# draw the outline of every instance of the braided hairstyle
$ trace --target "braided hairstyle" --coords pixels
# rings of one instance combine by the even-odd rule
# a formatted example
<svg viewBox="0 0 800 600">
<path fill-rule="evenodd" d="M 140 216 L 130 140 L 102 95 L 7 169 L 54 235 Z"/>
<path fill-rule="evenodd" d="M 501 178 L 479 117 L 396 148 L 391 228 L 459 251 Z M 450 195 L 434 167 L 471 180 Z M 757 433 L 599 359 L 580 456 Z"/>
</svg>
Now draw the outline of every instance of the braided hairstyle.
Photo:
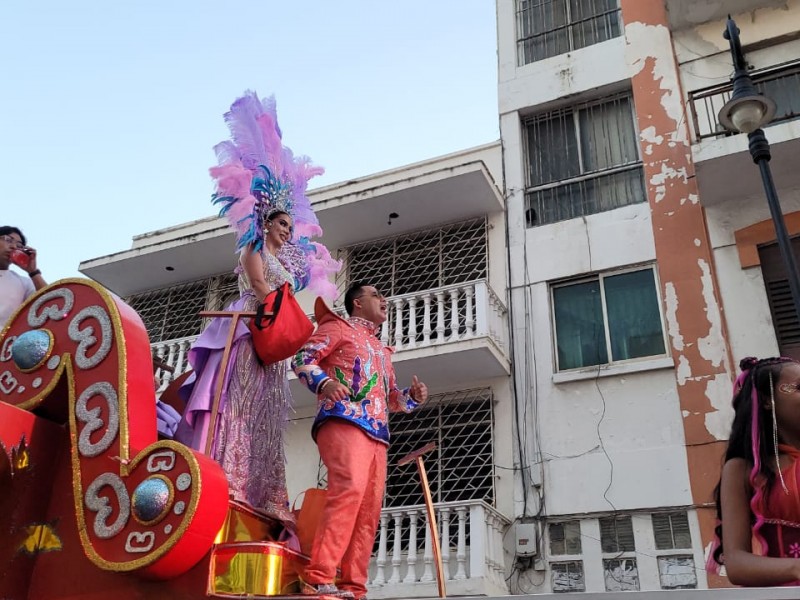
<svg viewBox="0 0 800 600">
<path fill-rule="evenodd" d="M 762 499 L 769 491 L 774 483 L 777 474 L 772 458 L 777 454 L 773 439 L 772 418 L 768 407 L 771 400 L 770 385 L 776 385 L 785 364 L 797 362 L 790 358 L 776 357 L 761 359 L 748 357 L 741 360 L 739 365 L 741 373 L 734 384 L 733 401 L 734 417 L 723 462 L 736 458 L 744 459 L 747 464 L 752 466 L 749 478 L 750 485 L 754 492 L 750 503 L 753 516 L 753 530 L 756 535 L 763 521 L 763 515 L 758 514 L 757 507 Z M 715 531 L 717 538 L 717 545 L 709 558 L 709 564 L 713 560 L 718 566 L 723 564 L 722 532 L 720 490 L 721 480 L 714 490 L 717 520 Z"/>
</svg>

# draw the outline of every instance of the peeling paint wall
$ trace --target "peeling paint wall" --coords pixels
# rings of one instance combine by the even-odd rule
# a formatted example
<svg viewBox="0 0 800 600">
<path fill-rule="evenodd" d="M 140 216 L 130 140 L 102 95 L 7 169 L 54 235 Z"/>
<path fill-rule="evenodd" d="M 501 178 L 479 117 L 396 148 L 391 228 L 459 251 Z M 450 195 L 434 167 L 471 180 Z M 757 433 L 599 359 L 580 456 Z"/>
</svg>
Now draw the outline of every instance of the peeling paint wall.
<svg viewBox="0 0 800 600">
<path fill-rule="evenodd" d="M 656 254 L 663 290 L 682 415 L 693 502 L 701 504 L 711 501 L 713 486 L 719 478 L 719 454 L 724 448 L 730 416 L 725 407 L 730 395 L 725 390 L 731 380 L 731 370 L 718 286 L 716 282 L 713 252 L 708 235 L 703 207 L 699 204 L 680 78 L 663 0 L 621 0 L 627 43 L 627 60 L 630 67 L 643 159 L 651 209 Z M 711 534 L 709 515 L 700 514 L 703 543 L 707 542 Z"/>
</svg>

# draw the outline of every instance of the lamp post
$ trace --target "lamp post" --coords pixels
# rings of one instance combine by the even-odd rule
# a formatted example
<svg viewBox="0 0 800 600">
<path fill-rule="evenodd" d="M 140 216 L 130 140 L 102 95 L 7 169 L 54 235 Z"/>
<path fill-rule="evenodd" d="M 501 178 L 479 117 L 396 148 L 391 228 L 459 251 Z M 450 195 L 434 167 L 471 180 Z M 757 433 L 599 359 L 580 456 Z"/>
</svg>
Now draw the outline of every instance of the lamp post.
<svg viewBox="0 0 800 600">
<path fill-rule="evenodd" d="M 800 277 L 781 209 L 769 163 L 771 156 L 769 144 L 761 127 L 770 122 L 775 115 L 776 105 L 772 100 L 758 93 L 748 73 L 739 37 L 739 29 L 729 15 L 724 36 L 730 43 L 730 48 L 734 66 L 733 91 L 731 98 L 721 109 L 718 116 L 719 122 L 729 130 L 748 134 L 749 148 L 753 161 L 758 165 L 775 229 L 777 242 L 786 270 L 796 315 L 800 320 Z"/>
</svg>

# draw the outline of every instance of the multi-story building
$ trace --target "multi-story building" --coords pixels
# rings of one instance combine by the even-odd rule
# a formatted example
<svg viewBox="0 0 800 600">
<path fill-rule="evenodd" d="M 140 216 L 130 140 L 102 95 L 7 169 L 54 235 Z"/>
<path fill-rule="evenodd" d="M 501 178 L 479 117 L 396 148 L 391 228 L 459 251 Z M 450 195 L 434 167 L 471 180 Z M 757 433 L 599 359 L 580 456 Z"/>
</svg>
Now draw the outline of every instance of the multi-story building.
<svg viewBox="0 0 800 600">
<path fill-rule="evenodd" d="M 427 406 L 410 415 L 392 415 L 389 483 L 371 572 L 370 597 L 419 597 L 436 595 L 433 557 L 419 479 L 414 466 L 396 467 L 396 459 L 433 441 L 438 449 L 425 457 L 442 536 L 441 547 L 449 593 L 460 595 L 494 595 L 508 593 L 503 538 L 513 515 L 511 367 L 505 290 L 507 286 L 505 221 L 500 144 L 496 143 L 312 191 L 310 197 L 325 233 L 323 241 L 343 265 L 337 281 L 340 293 L 354 280 L 371 282 L 389 298 L 390 314 L 381 337 L 396 348 L 394 360 L 399 382 L 409 381 L 414 373 L 429 386 L 432 396 Z M 141 314 L 150 335 L 153 353 L 174 370 L 160 372 L 163 387 L 186 370 L 186 352 L 203 327 L 198 311 L 220 309 L 236 296 L 234 239 L 224 220 L 213 217 L 134 237 L 131 249 L 83 262 L 80 270 L 124 298 Z M 326 483 L 310 431 L 317 401 L 293 379 L 294 413 L 287 433 L 288 485 L 291 499 L 303 491 Z M 310 314 L 313 298 L 302 291 L 297 297 Z"/>
<path fill-rule="evenodd" d="M 765 131 L 773 146 L 772 166 L 790 233 L 800 234 L 800 171 L 794 167 L 800 132 L 794 119 L 800 111 L 800 3 L 796 0 L 498 0 L 499 100 L 510 252 L 509 304 L 514 355 L 515 465 L 519 468 L 514 517 L 532 524 L 539 537 L 536 556 L 513 559 L 515 591 L 606 591 L 716 587 L 726 582 L 705 572 L 704 557 L 714 526 L 713 493 L 730 424 L 730 390 L 738 358 L 798 353 L 798 328 L 758 171 L 750 161 L 745 134 L 732 135 L 718 124 L 717 113 L 730 95 L 731 56 L 723 33 L 728 12 L 739 22 L 745 54 L 758 87 L 778 103 L 777 117 Z"/>
</svg>

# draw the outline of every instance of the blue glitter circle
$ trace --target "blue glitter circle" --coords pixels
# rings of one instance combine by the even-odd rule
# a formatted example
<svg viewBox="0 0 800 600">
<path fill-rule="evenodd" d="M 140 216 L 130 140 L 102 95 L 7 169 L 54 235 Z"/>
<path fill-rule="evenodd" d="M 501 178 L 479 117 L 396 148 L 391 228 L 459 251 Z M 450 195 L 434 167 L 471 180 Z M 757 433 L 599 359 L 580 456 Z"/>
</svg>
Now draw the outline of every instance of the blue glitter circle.
<svg viewBox="0 0 800 600">
<path fill-rule="evenodd" d="M 132 508 L 134 516 L 141 522 L 148 523 L 157 520 L 166 513 L 169 507 L 171 492 L 170 487 L 167 482 L 160 478 L 156 477 L 152 477 L 141 482 L 134 491 L 132 497 Z"/>
<path fill-rule="evenodd" d="M 12 359 L 18 368 L 24 370 L 32 370 L 41 364 L 47 357 L 51 350 L 53 341 L 51 336 L 47 330 L 30 330 L 18 336 L 13 343 L 11 349 Z"/>
</svg>

